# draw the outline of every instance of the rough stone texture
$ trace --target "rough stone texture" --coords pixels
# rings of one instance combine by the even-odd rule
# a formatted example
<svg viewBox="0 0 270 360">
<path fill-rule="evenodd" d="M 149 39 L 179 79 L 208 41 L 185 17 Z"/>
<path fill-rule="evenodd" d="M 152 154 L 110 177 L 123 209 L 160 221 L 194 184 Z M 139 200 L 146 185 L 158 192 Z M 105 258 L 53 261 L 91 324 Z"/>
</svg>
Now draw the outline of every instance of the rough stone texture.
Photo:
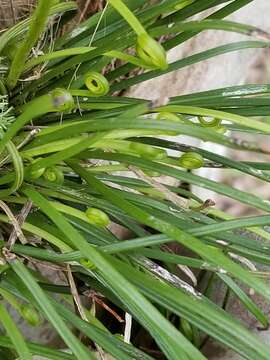
<svg viewBox="0 0 270 360">
<path fill-rule="evenodd" d="M 232 351 L 227 350 L 221 346 L 215 343 L 211 342 L 208 347 L 208 351 L 205 353 L 206 357 L 210 360 L 243 360 L 245 359 L 241 356 L 237 354 Z M 270 336 L 268 331 L 262 332 L 255 331 L 262 340 L 268 344 L 269 344 L 269 342 Z M 256 360 L 258 359 L 253 359 Z"/>
</svg>

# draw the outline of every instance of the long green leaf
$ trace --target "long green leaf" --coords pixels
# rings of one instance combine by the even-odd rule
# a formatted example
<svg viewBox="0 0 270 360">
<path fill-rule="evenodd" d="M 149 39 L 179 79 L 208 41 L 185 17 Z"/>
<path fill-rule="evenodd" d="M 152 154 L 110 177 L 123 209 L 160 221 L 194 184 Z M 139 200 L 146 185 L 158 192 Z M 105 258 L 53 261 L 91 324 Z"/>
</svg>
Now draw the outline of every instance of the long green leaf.
<svg viewBox="0 0 270 360">
<path fill-rule="evenodd" d="M 72 351 L 78 360 L 84 360 L 95 359 L 94 355 L 91 354 L 72 333 L 70 329 L 66 325 L 55 309 L 50 302 L 46 294 L 40 287 L 30 272 L 23 264 L 20 260 L 16 259 L 10 263 L 12 268 L 31 293 L 42 310 L 46 317 L 55 328 L 59 334 Z"/>
<path fill-rule="evenodd" d="M 119 195 L 114 193 L 109 187 L 105 185 L 90 174 L 79 165 L 77 163 L 69 161 L 69 165 L 86 180 L 89 185 L 92 186 L 104 196 L 129 214 L 131 214 L 139 221 L 166 235 L 172 239 L 180 243 L 201 256 L 203 258 L 220 267 L 245 283 L 266 298 L 270 300 L 270 291 L 267 285 L 260 281 L 250 274 L 240 266 L 234 263 L 219 250 L 209 246 L 205 246 L 200 240 L 193 236 L 168 223 L 148 214 L 147 212 L 132 204 Z"/>
<path fill-rule="evenodd" d="M 130 311 L 153 335 L 159 345 L 168 356 L 172 359 L 188 359 L 187 353 L 200 359 L 204 358 L 167 320 L 127 281 L 104 257 L 99 251 L 85 241 L 82 237 L 64 218 L 47 200 L 31 188 L 24 189 L 26 195 L 30 197 L 35 204 L 41 207 L 43 211 L 64 233 L 81 253 L 85 257 L 95 264 L 104 277 L 108 282 L 116 295 L 120 297 Z"/>
<path fill-rule="evenodd" d="M 0 304 L 0 320 L 2 323 L 9 337 L 14 345 L 15 348 L 18 355 L 20 356 L 21 360 L 32 360 L 32 357 L 29 349 L 23 338 L 22 334 L 21 333 L 18 329 L 16 325 L 3 304 Z"/>
</svg>

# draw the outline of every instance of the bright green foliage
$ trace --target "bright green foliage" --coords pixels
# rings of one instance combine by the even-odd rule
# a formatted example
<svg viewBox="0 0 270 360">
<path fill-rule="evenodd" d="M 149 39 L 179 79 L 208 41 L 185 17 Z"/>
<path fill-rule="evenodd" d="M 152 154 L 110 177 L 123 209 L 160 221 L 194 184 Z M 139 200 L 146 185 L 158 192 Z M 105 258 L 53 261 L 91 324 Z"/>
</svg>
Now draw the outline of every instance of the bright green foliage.
<svg viewBox="0 0 270 360">
<path fill-rule="evenodd" d="M 91 71 L 87 73 L 86 73 L 84 81 L 86 86 L 89 90 L 90 94 L 93 96 L 102 96 L 106 95 L 109 91 L 109 84 L 106 78 L 102 75 L 96 72 Z"/>
<path fill-rule="evenodd" d="M 188 169 L 196 169 L 200 168 L 204 166 L 204 161 L 203 157 L 199 154 L 195 152 L 187 152 L 181 156 L 179 160 L 179 163 L 181 167 Z"/>
<path fill-rule="evenodd" d="M 64 181 L 64 175 L 62 171 L 60 170 L 55 166 L 51 167 L 46 168 L 43 174 L 43 176 L 47 181 L 58 184 L 58 185 L 62 185 Z"/>
<path fill-rule="evenodd" d="M 270 164 L 263 160 L 267 150 L 261 147 L 258 136 L 269 136 L 270 85 L 246 85 L 183 95 L 170 99 L 167 105 L 158 108 L 146 100 L 119 96 L 119 92 L 142 82 L 225 53 L 253 48 L 268 48 L 270 43 L 259 38 L 223 45 L 168 63 L 166 52 L 205 30 L 237 32 L 248 36 L 264 32 L 251 26 L 223 20 L 253 0 L 168 0 L 160 1 L 126 0 L 109 0 L 104 9 L 61 36 L 59 30 L 66 20 L 65 15 L 75 14 L 76 4 L 71 1 L 60 2 L 39 0 L 32 16 L 0 34 L 1 75 L 0 80 L 0 243 L 2 249 L 0 271 L 0 320 L 4 329 L 0 339 L 0 355 L 29 360 L 36 354 L 50 359 L 73 360 L 96 359 L 96 350 L 111 354 L 116 360 L 137 359 L 152 360 L 156 354 L 174 360 L 206 359 L 200 349 L 209 336 L 237 352 L 245 359 L 270 360 L 270 348 L 225 310 L 229 296 L 236 296 L 261 327 L 268 327 L 268 318 L 244 289 L 243 284 L 270 302 L 270 288 L 250 263 L 270 265 L 270 235 L 263 227 L 270 224 L 270 201 L 256 195 L 201 176 L 192 170 L 207 167 L 209 172 L 216 167 L 229 169 L 238 176 L 251 176 L 265 183 L 270 183 Z M 49 321 L 65 343 L 70 353 L 31 343 L 19 330 L 6 309 L 7 303 L 38 331 L 43 319 Z M 191 185 L 207 189 L 239 202 L 250 209 L 264 212 L 258 216 L 234 218 L 223 212 L 210 201 L 203 201 L 193 193 Z M 246 161 L 241 161 L 183 143 L 175 135 L 184 135 L 246 153 Z M 37 268 L 27 265 L 44 260 L 54 269 L 68 275 L 66 284 L 61 285 L 44 277 Z M 212 283 L 220 281 L 224 290 L 222 308 L 212 301 Z M 185 188 L 161 184 L 157 176 L 169 176 L 189 186 Z M 172 242 L 190 251 L 189 257 L 166 251 Z M 132 316 L 131 344 L 124 342 L 129 324 L 122 324 L 126 312 Z M 79 297 L 91 297 L 101 308 L 94 314 Z M 198 271 L 198 279 L 207 279 L 205 290 L 197 291 L 192 270 Z M 201 21 L 194 21 L 191 17 L 207 9 L 212 14 Z M 182 265 L 193 281 L 183 281 L 176 265 Z M 238 141 L 237 136 L 242 133 L 252 135 L 252 141 Z M 122 238 L 116 229 L 125 229 L 129 241 Z M 249 161 L 249 152 L 257 153 L 258 162 Z M 150 349 L 140 343 L 142 336 Z M 170 150 L 179 151 L 174 156 Z"/>
<path fill-rule="evenodd" d="M 95 208 L 88 208 L 86 211 L 86 215 L 90 223 L 94 224 L 98 226 L 105 227 L 109 225 L 110 221 L 107 215 L 107 214 L 100 210 Z"/>
</svg>

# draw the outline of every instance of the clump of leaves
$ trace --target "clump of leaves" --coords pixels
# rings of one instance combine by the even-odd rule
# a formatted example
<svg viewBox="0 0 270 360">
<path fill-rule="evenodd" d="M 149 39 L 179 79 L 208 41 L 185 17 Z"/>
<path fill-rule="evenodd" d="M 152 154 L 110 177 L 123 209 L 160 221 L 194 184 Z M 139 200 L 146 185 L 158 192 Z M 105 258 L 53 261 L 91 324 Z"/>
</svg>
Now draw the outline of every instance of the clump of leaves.
<svg viewBox="0 0 270 360">
<path fill-rule="evenodd" d="M 182 134 L 237 150 L 254 151 L 259 155 L 267 152 L 258 143 L 239 141 L 233 134 L 245 133 L 269 135 L 270 125 L 264 118 L 269 112 L 269 85 L 245 85 L 170 98 L 168 105 L 156 108 L 146 100 L 113 96 L 118 92 L 147 80 L 221 54 L 243 49 L 269 47 L 269 36 L 259 29 L 223 19 L 252 0 L 168 0 L 154 2 L 138 0 L 109 0 L 103 11 L 94 15 L 70 32 L 60 36 L 60 28 L 76 9 L 76 3 L 48 0 L 39 0 L 32 16 L 0 34 L 1 64 L 0 97 L 0 194 L 2 247 L 0 293 L 4 301 L 0 306 L 0 320 L 3 326 L 0 343 L 2 357 L 29 360 L 35 353 L 50 359 L 95 359 L 97 351 L 111 354 L 115 359 L 206 359 L 200 350 L 209 335 L 248 359 L 270 359 L 270 348 L 224 310 L 230 291 L 236 296 L 264 328 L 268 326 L 268 318 L 241 288 L 242 283 L 270 301 L 269 286 L 244 265 L 249 263 L 269 264 L 270 237 L 263 227 L 270 224 L 270 202 L 254 195 L 192 173 L 193 169 L 204 167 L 222 167 L 269 182 L 269 164 L 265 162 L 240 162 L 200 148 L 194 148 L 168 137 Z M 260 38 L 219 46 L 168 64 L 165 52 L 207 29 L 233 31 Z M 187 189 L 161 184 L 155 175 L 167 175 L 179 181 L 211 190 L 266 213 L 266 215 L 235 219 L 215 208 L 211 201 L 204 202 Z M 6 308 L 8 302 L 30 325 L 41 326 L 42 318 L 51 323 L 69 349 L 69 353 L 30 342 L 19 330 Z M 210 283 L 204 291 L 198 292 L 193 271 L 224 282 L 225 290 L 223 309 L 211 301 Z M 35 265 L 43 262 L 49 264 L 55 271 L 66 275 L 66 286 L 46 278 Z M 91 296 L 96 304 L 104 305 L 106 316 L 90 312 L 81 297 Z M 172 241 L 190 250 L 190 256 L 182 256 L 166 251 Z M 130 240 L 123 240 L 114 229 L 115 223 L 129 230 Z M 190 21 L 189 17 L 212 8 L 212 14 L 201 21 Z M 180 265 L 193 281 L 193 285 L 183 280 L 177 269 Z M 169 149 L 178 150 L 180 156 L 169 156 Z M 259 240 L 253 240 L 252 235 L 259 236 Z M 120 177 L 115 172 L 124 171 Z"/>
</svg>

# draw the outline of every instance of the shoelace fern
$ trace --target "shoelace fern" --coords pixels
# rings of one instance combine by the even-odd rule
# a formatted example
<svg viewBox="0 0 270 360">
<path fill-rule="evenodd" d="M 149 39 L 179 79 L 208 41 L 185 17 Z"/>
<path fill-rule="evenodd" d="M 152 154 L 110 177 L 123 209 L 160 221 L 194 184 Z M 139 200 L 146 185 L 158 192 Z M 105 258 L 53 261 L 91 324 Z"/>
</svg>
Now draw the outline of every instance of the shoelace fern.
<svg viewBox="0 0 270 360">
<path fill-rule="evenodd" d="M 241 151 L 252 151 L 262 158 L 269 153 L 257 140 L 257 135 L 269 136 L 269 85 L 247 85 L 183 95 L 170 99 L 166 106 L 156 107 L 147 100 L 115 96 L 121 91 L 147 80 L 225 53 L 252 48 L 269 48 L 269 36 L 263 30 L 223 19 L 253 1 L 249 0 L 167 0 L 154 2 L 138 0 L 108 0 L 106 8 L 92 16 L 74 29 L 60 36 L 59 28 L 65 23 L 65 16 L 76 11 L 76 4 L 72 2 L 38 0 L 36 9 L 30 17 L 2 33 L 0 37 L 0 206 L 1 264 L 0 293 L 1 297 L 0 318 L 4 329 L 0 336 L 0 354 L 30 360 L 35 354 L 49 359 L 88 360 L 108 352 L 116 359 L 152 359 L 158 356 L 174 360 L 205 359 L 201 349 L 209 335 L 249 360 L 266 360 L 270 358 L 270 348 L 225 310 L 229 294 L 234 294 L 262 327 L 268 327 L 268 318 L 239 285 L 243 283 L 270 302 L 269 286 L 260 277 L 266 274 L 255 271 L 253 263 L 269 265 L 270 235 L 263 227 L 270 224 L 270 200 L 199 175 L 192 170 L 200 168 L 229 168 L 240 176 L 251 176 L 268 184 L 270 167 L 268 162 L 241 161 L 175 140 L 175 135 L 185 135 Z M 166 52 L 204 30 L 231 31 L 259 38 L 224 45 L 168 63 Z M 70 351 L 66 352 L 30 342 L 20 331 L 6 309 L 7 302 L 29 323 L 42 329 L 41 319 L 46 319 L 60 336 Z M 265 213 L 247 218 L 234 218 L 223 212 L 209 199 L 204 201 L 193 193 L 191 185 L 208 189 Z M 68 274 L 66 284 L 60 285 L 42 274 L 32 265 L 44 261 L 61 274 Z M 211 300 L 212 281 L 221 281 L 225 289 L 222 309 Z M 33 49 L 49 26 L 55 40 L 52 49 L 49 35 L 44 36 L 43 53 L 36 56 Z M 159 179 L 164 174 L 191 186 L 187 188 L 166 185 Z M 169 251 L 171 241 L 191 251 L 189 257 Z M 101 306 L 100 316 L 82 302 L 82 296 Z M 199 291 L 195 271 L 208 278 L 206 289 Z M 212 12 L 208 18 L 195 22 L 191 17 L 206 10 Z M 250 133 L 255 141 L 241 141 L 234 134 Z M 127 230 L 129 240 L 121 239 L 114 227 Z M 143 336 L 150 347 L 144 348 L 138 340 Z M 183 279 L 179 269 L 189 278 Z"/>
</svg>

